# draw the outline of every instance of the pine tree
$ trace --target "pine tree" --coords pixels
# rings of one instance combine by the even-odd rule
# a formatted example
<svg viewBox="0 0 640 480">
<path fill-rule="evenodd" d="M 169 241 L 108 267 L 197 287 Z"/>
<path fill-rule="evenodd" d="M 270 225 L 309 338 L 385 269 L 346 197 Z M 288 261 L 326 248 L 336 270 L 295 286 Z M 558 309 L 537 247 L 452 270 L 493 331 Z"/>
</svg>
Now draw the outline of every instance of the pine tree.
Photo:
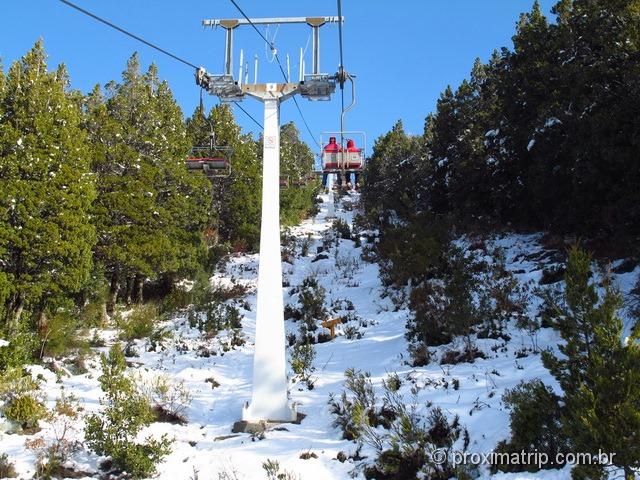
<svg viewBox="0 0 640 480">
<path fill-rule="evenodd" d="M 422 136 L 415 136 L 409 135 L 405 132 L 403 123 L 400 119 L 393 127 L 391 131 L 377 139 L 373 147 L 373 153 L 367 164 L 362 198 L 372 220 L 386 222 L 388 215 L 397 215 L 403 219 L 416 213 L 416 198 L 415 191 L 417 187 L 416 169 L 420 167 L 427 158 L 424 154 Z"/>
<path fill-rule="evenodd" d="M 229 106 L 221 104 L 213 107 L 205 119 L 198 108 L 187 122 L 187 131 L 193 145 L 207 145 L 211 128 L 214 130 L 216 143 L 221 146 L 228 146 L 234 151 L 231 160 L 231 175 L 227 178 L 214 180 L 213 193 L 211 227 L 216 228 L 221 239 L 231 242 L 238 249 L 254 248 L 258 246 L 261 199 L 261 165 L 258 158 L 258 148 L 251 136 L 242 134 Z"/>
<path fill-rule="evenodd" d="M 300 139 L 300 133 L 292 121 L 281 126 L 280 174 L 289 180 L 289 185 L 280 188 L 280 217 L 282 225 L 295 225 L 307 216 L 313 208 L 313 201 L 317 192 L 318 182 L 311 176 L 314 169 L 314 156 L 308 145 Z"/>
<path fill-rule="evenodd" d="M 12 288 L 7 274 L 2 267 L 0 270 L 0 319 L 5 318 L 5 305 L 11 293 Z M 0 118 L 4 117 L 5 78 L 3 65 L 0 62 Z M 8 223 L 8 216 L 9 210 L 4 208 L 0 208 L 0 228 L 5 228 Z M 0 264 L 4 265 L 8 251 L 7 249 L 8 245 L 5 243 L 0 242 Z M 4 181 L 0 179 L 0 193 L 4 192 Z M 0 149 L 4 149 L 1 143 L 0 145 Z"/>
<path fill-rule="evenodd" d="M 564 392 L 564 404 L 563 425 L 571 443 L 572 451 L 596 453 L 600 451 L 614 454 L 613 463 L 624 469 L 626 478 L 630 480 L 635 477 L 631 469 L 640 467 L 640 390 L 638 381 L 640 377 L 640 346 L 637 342 L 639 338 L 622 339 L 622 323 L 617 313 L 621 305 L 621 298 L 607 280 L 603 297 L 599 298 L 595 284 L 590 281 L 590 269 L 591 257 L 577 246 L 570 251 L 566 276 L 566 305 L 559 308 L 554 326 L 559 332 L 565 343 L 558 348 L 564 357 L 560 358 L 549 352 L 544 353 L 543 362 L 560 384 Z M 574 478 L 601 478 L 603 466 L 590 466 L 582 465 L 574 468 Z"/>
<path fill-rule="evenodd" d="M 38 41 L 24 57 L 12 65 L 6 78 L 1 109 L 4 113 L 0 120 L 0 176 L 2 180 L 0 200 L 0 251 L 4 271 L 11 285 L 10 295 L 4 300 L 5 322 L 10 329 L 15 328 L 25 308 L 37 315 L 41 323 L 46 321 L 46 311 L 60 306 L 86 283 L 92 267 L 91 249 L 95 241 L 95 231 L 89 220 L 89 209 L 95 193 L 93 180 L 89 170 L 89 154 L 85 142 L 85 135 L 81 128 L 81 114 L 75 96 L 67 92 L 69 82 L 63 65 L 55 72 L 47 72 L 46 57 L 42 42 Z"/>
<path fill-rule="evenodd" d="M 110 82 L 107 86 L 108 100 L 104 101 L 97 87 L 87 100 L 87 124 L 95 153 L 93 167 L 98 177 L 98 197 L 94 205 L 94 221 L 98 230 L 98 243 L 95 251 L 96 259 L 104 268 L 109 277 L 111 287 L 107 310 L 112 310 L 118 292 L 125 301 L 142 300 L 142 286 L 145 281 L 195 270 L 204 257 L 204 246 L 201 233 L 208 221 L 210 184 L 204 177 L 188 175 L 184 162 L 188 149 L 188 142 L 181 113 L 166 83 L 159 80 L 156 67 L 152 64 L 145 74 L 141 74 L 138 57 L 135 53 L 129 60 L 121 83 Z"/>
</svg>

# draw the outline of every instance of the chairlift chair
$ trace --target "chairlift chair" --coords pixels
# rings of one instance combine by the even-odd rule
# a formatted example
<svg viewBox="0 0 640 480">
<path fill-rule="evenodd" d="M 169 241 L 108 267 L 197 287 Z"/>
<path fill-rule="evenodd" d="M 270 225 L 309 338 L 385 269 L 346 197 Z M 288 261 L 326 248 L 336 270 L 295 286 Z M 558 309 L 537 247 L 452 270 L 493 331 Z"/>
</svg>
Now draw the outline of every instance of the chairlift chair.
<svg viewBox="0 0 640 480">
<path fill-rule="evenodd" d="M 231 172 L 231 158 L 233 154 L 233 148 L 226 146 L 219 146 L 215 144 L 215 137 L 213 131 L 211 131 L 209 145 L 205 146 L 197 146 L 191 149 L 190 153 L 185 162 L 189 171 L 203 171 L 208 178 L 224 178 L 229 176 Z"/>
<path fill-rule="evenodd" d="M 321 145 L 323 145 L 321 156 L 322 165 L 320 173 L 359 173 L 363 170 L 365 161 L 366 140 L 366 136 L 364 132 L 349 131 L 351 132 L 325 132 L 321 134 Z"/>
</svg>

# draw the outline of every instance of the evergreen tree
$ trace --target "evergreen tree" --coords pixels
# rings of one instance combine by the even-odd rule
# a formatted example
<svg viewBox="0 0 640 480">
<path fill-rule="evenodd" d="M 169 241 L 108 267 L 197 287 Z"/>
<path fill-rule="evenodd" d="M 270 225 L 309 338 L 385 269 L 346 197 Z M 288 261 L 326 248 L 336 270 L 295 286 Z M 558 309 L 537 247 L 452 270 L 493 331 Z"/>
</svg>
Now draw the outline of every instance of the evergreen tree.
<svg viewBox="0 0 640 480">
<path fill-rule="evenodd" d="M 280 188 L 280 217 L 282 225 L 293 225 L 298 223 L 312 211 L 314 198 L 317 192 L 318 183 L 313 176 L 314 166 L 314 155 L 308 145 L 302 141 L 298 130 L 292 121 L 281 126 L 280 141 L 280 174 L 289 180 L 289 184 Z"/>
<path fill-rule="evenodd" d="M 135 53 L 129 60 L 121 83 L 110 82 L 107 86 L 109 97 L 105 103 L 97 88 L 87 100 L 87 124 L 95 152 L 93 168 L 98 176 L 98 197 L 94 205 L 94 220 L 98 230 L 98 242 L 95 253 L 97 260 L 103 265 L 111 284 L 108 306 L 111 311 L 118 291 L 124 300 L 141 299 L 144 280 L 192 272 L 204 258 L 204 246 L 201 233 L 208 220 L 210 188 L 209 181 L 202 177 L 189 175 L 183 163 L 189 146 L 180 111 L 166 83 L 159 81 L 156 68 L 153 64 L 145 74 L 141 74 L 138 57 Z"/>
<path fill-rule="evenodd" d="M 635 479 L 633 469 L 640 467 L 640 390 L 638 381 L 640 377 L 640 346 L 637 342 L 639 338 L 622 339 L 622 323 L 617 313 L 621 305 L 621 298 L 607 280 L 603 297 L 599 298 L 595 285 L 589 280 L 591 257 L 577 247 L 570 250 L 566 278 L 565 305 L 560 307 L 554 324 L 565 343 L 558 348 L 564 357 L 558 357 L 546 351 L 542 360 L 564 390 L 564 402 L 563 425 L 571 443 L 572 451 L 597 454 L 601 451 L 614 454 L 613 464 L 624 469 L 626 479 Z M 603 466 L 580 465 L 573 469 L 573 478 L 602 478 Z"/>
<path fill-rule="evenodd" d="M 201 110 L 197 109 L 187 123 L 188 135 L 193 145 L 207 145 L 211 128 L 215 131 L 215 138 L 218 145 L 231 147 L 233 154 L 231 161 L 231 175 L 227 178 L 214 180 L 212 208 L 213 214 L 210 226 L 217 229 L 221 239 L 231 242 L 237 249 L 255 248 L 258 244 L 261 201 L 261 165 L 257 156 L 258 148 L 250 135 L 242 134 L 240 128 L 236 123 L 230 107 L 221 103 L 210 110 L 208 117 L 204 118 Z"/>
<path fill-rule="evenodd" d="M 8 276 L 3 267 L 0 270 L 0 319 L 5 318 L 5 306 L 12 289 Z M 5 81 L 4 70 L 2 65 L 0 62 L 0 118 L 4 118 L 4 109 Z M 0 228 L 5 228 L 8 223 L 8 216 L 9 210 L 5 208 L 0 208 Z M 8 245 L 6 243 L 0 242 L 0 265 L 4 265 L 5 260 L 6 258 Z M 4 181 L 0 179 L 0 192 L 2 192 L 4 188 Z M 1 144 L 0 143 L 0 148 L 3 148 Z"/>
<path fill-rule="evenodd" d="M 373 147 L 373 153 L 367 164 L 362 199 L 371 219 L 375 222 L 386 222 L 389 216 L 397 216 L 405 218 L 416 213 L 416 201 L 420 197 L 414 193 L 418 185 L 415 170 L 421 166 L 428 158 L 423 149 L 422 136 L 412 136 L 406 134 L 402 121 L 398 120 L 390 132 L 376 140 Z"/>
<path fill-rule="evenodd" d="M 89 209 L 95 194 L 93 179 L 89 170 L 89 155 L 81 125 L 81 114 L 74 96 L 68 94 L 68 78 L 63 65 L 54 72 L 47 72 L 46 57 L 42 42 L 38 41 L 24 57 L 12 65 L 4 82 L 0 123 L 0 249 L 3 277 L 0 281 L 0 290 L 4 297 L 5 322 L 9 329 L 15 329 L 25 308 L 36 315 L 43 328 L 46 321 L 46 312 L 63 304 L 87 282 L 92 266 L 91 249 L 95 241 L 95 231 L 89 220 Z M 8 279 L 10 290 L 5 289 Z"/>
</svg>

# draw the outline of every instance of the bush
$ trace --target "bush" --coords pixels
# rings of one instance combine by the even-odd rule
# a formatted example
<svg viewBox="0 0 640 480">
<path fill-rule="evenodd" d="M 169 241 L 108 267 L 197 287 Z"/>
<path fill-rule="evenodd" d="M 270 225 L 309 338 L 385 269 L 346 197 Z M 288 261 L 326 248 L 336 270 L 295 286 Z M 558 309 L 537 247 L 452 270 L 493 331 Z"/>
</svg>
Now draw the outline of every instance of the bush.
<svg viewBox="0 0 640 480">
<path fill-rule="evenodd" d="M 17 332 L 13 332 L 9 335 L 4 332 L 0 331 L 0 338 L 10 338 L 9 345 L 0 346 L 0 374 L 4 372 L 9 368 L 14 367 L 21 367 L 27 364 L 33 360 L 34 354 L 37 348 L 37 337 L 25 327 L 20 326 Z"/>
<path fill-rule="evenodd" d="M 161 314 L 171 314 L 182 310 L 188 307 L 192 303 L 193 295 L 192 291 L 188 291 L 181 285 L 173 285 L 169 294 L 164 297 L 160 303 L 159 312 Z M 195 288 L 195 284 L 191 289 Z"/>
<path fill-rule="evenodd" d="M 305 381 L 311 389 L 313 384 L 310 378 L 311 373 L 315 370 L 313 364 L 316 354 L 315 350 L 312 344 L 307 342 L 303 344 L 296 343 L 292 349 L 290 364 L 295 375 L 299 376 L 300 380 Z"/>
<path fill-rule="evenodd" d="M 391 374 L 383 381 L 384 397 L 381 405 L 377 405 L 376 398 L 369 374 L 349 369 L 346 373 L 345 390 L 338 401 L 332 394 L 329 401 L 331 411 L 336 417 L 333 425 L 343 430 L 343 438 L 369 444 L 376 450 L 377 456 L 374 464 L 366 468 L 364 472 L 365 478 L 383 480 L 424 478 L 443 480 L 454 477 L 467 478 L 465 469 L 456 467 L 447 462 L 438 465 L 432 461 L 432 453 L 439 448 L 448 454 L 463 431 L 456 415 L 450 422 L 440 408 L 431 408 L 425 417 L 420 415 L 415 401 L 408 404 L 400 394 L 401 382 L 397 374 Z M 465 435 L 464 449 L 468 448 L 468 433 L 464 429 Z"/>
<path fill-rule="evenodd" d="M 73 452 L 79 449 L 80 445 L 78 441 L 69 439 L 77 433 L 76 422 L 81 408 L 76 397 L 68 396 L 63 392 L 61 396 L 57 401 L 50 419 L 53 434 L 53 438 L 48 440 L 44 437 L 35 437 L 24 444 L 36 454 L 36 478 L 62 478 L 67 477 L 67 470 L 64 466 Z"/>
<path fill-rule="evenodd" d="M 351 229 L 348 223 L 341 219 L 337 219 L 332 223 L 332 228 L 336 233 L 338 237 L 347 240 L 351 239 Z"/>
<path fill-rule="evenodd" d="M 147 438 L 144 444 L 136 443 L 135 439 L 143 427 L 149 425 L 154 419 L 148 400 L 138 389 L 133 380 L 125 375 L 126 363 L 124 355 L 119 345 L 113 345 L 107 358 L 103 353 L 101 360 L 103 374 L 98 378 L 106 398 L 101 401 L 105 407 L 102 415 L 94 414 L 86 418 L 85 437 L 90 448 L 98 454 L 111 457 L 114 466 L 117 471 L 125 471 L 134 479 L 152 476 L 156 470 L 156 465 L 162 458 L 170 453 L 171 442 L 164 434 L 160 440 Z"/>
<path fill-rule="evenodd" d="M 46 417 L 47 411 L 44 404 L 31 395 L 27 394 L 16 397 L 3 407 L 3 412 L 6 418 L 19 424 L 24 429 L 35 429 L 39 428 L 39 421 Z"/>
<path fill-rule="evenodd" d="M 557 308 L 555 318 L 550 319 L 552 326 L 557 329 L 563 341 L 558 344 L 559 356 L 550 350 L 542 352 L 543 364 L 558 382 L 564 393 L 562 416 L 562 426 L 568 437 L 573 451 L 585 452 L 595 456 L 600 452 L 608 452 L 613 457 L 610 462 L 623 470 L 626 480 L 634 477 L 634 470 L 640 469 L 640 453 L 636 439 L 640 430 L 640 417 L 637 412 L 640 401 L 640 387 L 637 381 L 640 362 L 640 347 L 635 336 L 625 340 L 622 320 L 618 313 L 622 305 L 622 296 L 613 285 L 610 276 L 604 275 L 602 291 L 592 278 L 592 256 L 575 244 L 569 251 L 565 280 L 564 300 Z M 599 478 L 606 474 L 604 465 L 582 464 L 573 466 L 572 475 L 576 478 Z"/>
<path fill-rule="evenodd" d="M 478 282 L 475 276 L 479 267 L 472 257 L 468 257 L 460 248 L 451 245 L 447 253 L 446 267 L 441 280 L 431 280 L 412 290 L 410 301 L 410 307 L 414 314 L 407 324 L 408 331 L 406 335 L 409 341 L 423 343 L 427 346 L 435 346 L 449 343 L 456 335 L 464 335 L 469 343 L 473 327 L 481 321 L 480 313 L 474 302 L 473 293 L 478 287 Z"/>
<path fill-rule="evenodd" d="M 326 291 L 323 287 L 318 284 L 317 280 L 313 277 L 307 277 L 302 283 L 299 294 L 299 300 L 300 310 L 305 327 L 308 332 L 317 330 L 317 321 L 324 319 L 326 315 L 325 303 Z"/>
<path fill-rule="evenodd" d="M 499 442 L 495 452 L 508 454 L 524 452 L 531 453 L 537 452 L 547 454 L 552 461 L 558 453 L 564 453 L 568 451 L 567 440 L 562 430 L 560 398 L 548 387 L 538 379 L 527 382 L 522 382 L 514 388 L 506 391 L 503 397 L 506 406 L 510 411 L 511 440 Z M 512 464 L 506 463 L 492 466 L 492 471 L 515 472 L 526 471 L 533 472 L 538 470 L 538 464 L 524 465 Z M 562 466 L 551 462 L 542 468 L 558 468 Z"/>
<path fill-rule="evenodd" d="M 478 303 L 478 316 L 483 323 L 478 332 L 478 338 L 502 338 L 508 340 L 508 336 L 504 332 L 506 324 L 510 319 L 515 318 L 518 326 L 525 326 L 528 330 L 534 324 L 532 319 L 528 318 L 527 311 L 527 306 L 530 300 L 528 295 L 527 288 L 520 285 L 517 279 L 506 267 L 506 260 L 501 249 L 497 249 L 492 254 L 493 262 L 484 269 L 477 294 L 479 298 Z"/>
<path fill-rule="evenodd" d="M 242 317 L 239 311 L 236 307 L 230 305 L 222 304 L 217 301 L 213 301 L 204 307 L 203 311 L 190 310 L 188 316 L 190 324 L 193 328 L 197 328 L 201 331 L 213 335 L 217 334 L 220 330 L 227 329 L 241 329 L 242 325 L 241 321 Z"/>
<path fill-rule="evenodd" d="M 300 477 L 296 474 L 286 470 L 281 471 L 279 462 L 275 460 L 267 459 L 262 465 L 263 470 L 264 470 L 268 480 L 300 480 Z"/>
<path fill-rule="evenodd" d="M 40 388 L 38 382 L 34 380 L 30 374 L 21 368 L 13 367 L 6 370 L 0 377 L 0 400 L 8 403 L 19 397 L 31 394 Z"/>
<path fill-rule="evenodd" d="M 193 397 L 183 381 L 176 383 L 172 382 L 167 375 L 159 375 L 143 385 L 144 392 L 153 408 L 157 421 L 163 421 L 171 423 L 186 424 L 187 420 L 185 416 L 185 412 L 191 403 Z"/>
<path fill-rule="evenodd" d="M 82 330 L 81 318 L 75 309 L 61 309 L 49 316 L 47 320 L 39 330 L 40 342 L 39 357 L 52 357 L 56 358 L 67 355 L 72 351 L 87 351 L 89 346 L 84 337 Z"/>
<path fill-rule="evenodd" d="M 284 316 L 285 320 L 287 319 L 291 319 L 296 321 L 302 319 L 302 312 L 298 309 L 289 304 L 287 304 L 284 308 Z"/>
<path fill-rule="evenodd" d="M 634 329 L 638 333 L 640 334 L 640 274 L 633 288 L 630 293 L 629 300 L 629 308 L 630 312 L 636 323 Z"/>
<path fill-rule="evenodd" d="M 0 478 L 15 478 L 18 476 L 13 463 L 11 463 L 7 454 L 0 454 Z"/>
<path fill-rule="evenodd" d="M 305 257 L 309 255 L 310 250 L 313 243 L 312 235 L 309 233 L 307 237 L 304 238 L 301 242 L 301 248 L 300 255 L 301 257 Z"/>
<path fill-rule="evenodd" d="M 466 467 L 451 465 L 448 460 L 442 463 L 433 462 L 433 453 L 437 450 L 444 452 L 449 456 L 454 443 L 460 438 L 462 431 L 457 415 L 450 422 L 440 408 L 431 408 L 426 417 L 421 417 L 414 406 L 408 406 L 396 396 L 396 401 L 392 402 L 396 419 L 390 427 L 391 432 L 381 445 L 377 447 L 378 455 L 373 466 L 365 468 L 365 477 L 369 479 L 378 479 L 382 480 L 424 478 L 436 480 L 443 480 L 455 477 L 460 479 L 469 478 Z"/>
<path fill-rule="evenodd" d="M 329 399 L 330 411 L 336 418 L 334 419 L 333 426 L 339 428 L 342 432 L 344 440 L 356 440 L 360 441 L 366 429 L 370 424 L 363 419 L 376 416 L 376 397 L 369 373 L 358 371 L 354 369 L 348 369 L 345 373 L 345 390 L 343 391 L 339 400 L 332 394 Z"/>
<path fill-rule="evenodd" d="M 449 349 L 444 352 L 441 357 L 440 362 L 441 365 L 453 365 L 461 363 L 474 363 L 475 359 L 480 358 L 486 358 L 484 353 L 474 346 L 465 345 L 461 351 L 453 349 Z"/>
<path fill-rule="evenodd" d="M 121 330 L 120 338 L 126 341 L 130 341 L 135 339 L 148 338 L 153 334 L 158 314 L 157 307 L 153 304 L 135 306 L 126 316 L 119 315 L 116 319 L 116 324 Z"/>
</svg>

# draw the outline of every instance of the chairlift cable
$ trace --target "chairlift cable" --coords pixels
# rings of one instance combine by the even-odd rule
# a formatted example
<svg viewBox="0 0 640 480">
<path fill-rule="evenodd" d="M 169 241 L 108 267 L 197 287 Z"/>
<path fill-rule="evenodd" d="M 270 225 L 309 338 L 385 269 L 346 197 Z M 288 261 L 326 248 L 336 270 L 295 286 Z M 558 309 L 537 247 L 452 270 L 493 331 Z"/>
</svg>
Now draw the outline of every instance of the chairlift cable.
<svg viewBox="0 0 640 480">
<path fill-rule="evenodd" d="M 67 0 L 58 0 L 62 3 L 110 27 L 158 51 L 194 69 L 200 68 L 188 61 L 154 44 L 137 35 L 134 34 L 95 14 L 90 12 L 75 4 Z"/>
<path fill-rule="evenodd" d="M 274 44 L 267 39 L 242 9 L 235 0 L 229 0 L 241 14 L 271 49 L 273 53 L 281 73 L 285 81 L 288 82 L 287 76 Z M 292 96 L 294 103 L 309 134 L 319 149 L 321 147 L 311 130 L 304 116 L 300 106 L 295 96 Z"/>
<path fill-rule="evenodd" d="M 261 129 L 263 129 L 263 125 L 258 122 L 254 117 L 245 110 L 239 102 L 235 101 L 232 102 L 247 116 Z"/>
<path fill-rule="evenodd" d="M 188 61 L 152 43 L 137 35 L 132 33 L 97 15 L 67 0 L 58 0 L 62 3 L 93 19 L 102 23 L 134 39 L 152 48 L 189 67 L 197 70 L 199 67 Z M 240 109 L 247 116 L 258 126 L 262 129 L 264 127 L 238 103 L 234 102 Z"/>
<path fill-rule="evenodd" d="M 342 4 L 341 0 L 337 0 L 338 18 L 339 52 L 340 60 L 339 75 L 339 79 L 341 94 L 341 106 L 340 127 L 340 131 L 344 133 L 344 116 L 345 108 L 344 95 L 345 71 L 344 67 L 343 44 L 342 15 Z M 341 137 L 341 144 L 343 140 Z"/>
</svg>

